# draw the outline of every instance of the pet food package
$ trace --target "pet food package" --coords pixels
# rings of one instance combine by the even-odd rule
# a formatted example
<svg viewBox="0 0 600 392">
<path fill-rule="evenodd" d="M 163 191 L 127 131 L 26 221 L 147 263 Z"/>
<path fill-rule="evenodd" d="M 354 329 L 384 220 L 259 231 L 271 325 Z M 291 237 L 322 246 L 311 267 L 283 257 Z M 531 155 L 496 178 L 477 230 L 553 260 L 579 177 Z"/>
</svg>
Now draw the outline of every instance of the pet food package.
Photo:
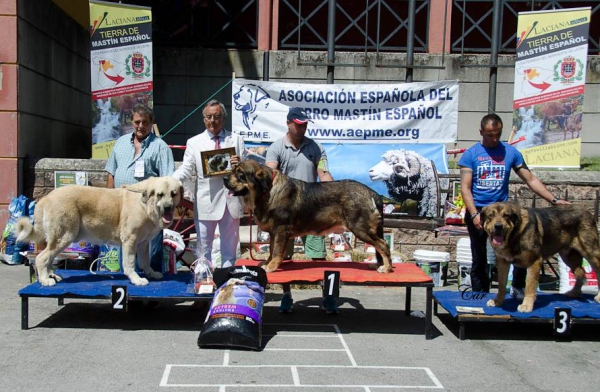
<svg viewBox="0 0 600 392">
<path fill-rule="evenodd" d="M 6 263 L 11 265 L 22 264 L 24 258 L 20 253 L 29 250 L 29 243 L 17 243 L 14 231 L 15 226 L 18 219 L 29 216 L 33 217 L 35 202 L 23 195 L 13 199 L 10 204 L 9 209 L 10 216 L 2 235 L 0 255 L 0 259 Z"/>
<path fill-rule="evenodd" d="M 95 245 L 89 242 L 83 240 L 78 242 L 70 244 L 67 248 L 64 249 L 63 253 L 74 253 L 78 254 L 82 257 L 87 258 L 94 256 L 97 252 Z"/>
<path fill-rule="evenodd" d="M 99 246 L 98 265 L 97 270 L 101 272 L 110 272 L 114 273 L 122 271 L 121 264 L 121 257 L 120 246 L 116 246 L 103 244 Z"/>
<path fill-rule="evenodd" d="M 260 350 L 262 342 L 262 311 L 267 280 L 266 272 L 260 267 L 235 266 L 228 268 L 216 268 L 213 273 L 213 279 L 218 288 L 214 297 L 198 340 L 199 347 L 221 347 Z"/>
<path fill-rule="evenodd" d="M 558 263 L 560 279 L 559 293 L 563 294 L 571 290 L 574 286 L 576 278 L 570 268 L 564 262 L 560 256 L 558 256 Z M 598 279 L 589 262 L 584 258 L 582 266 L 585 272 L 585 282 L 581 289 L 583 293 L 590 294 L 596 294 L 598 291 Z"/>
</svg>

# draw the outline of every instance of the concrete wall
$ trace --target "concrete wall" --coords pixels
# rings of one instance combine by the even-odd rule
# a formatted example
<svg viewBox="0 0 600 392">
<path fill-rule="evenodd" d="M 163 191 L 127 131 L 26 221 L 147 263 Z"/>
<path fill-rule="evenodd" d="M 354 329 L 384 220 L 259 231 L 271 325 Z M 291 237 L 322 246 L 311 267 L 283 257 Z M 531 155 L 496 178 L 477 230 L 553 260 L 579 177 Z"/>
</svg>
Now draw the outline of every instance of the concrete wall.
<svg viewBox="0 0 600 392">
<path fill-rule="evenodd" d="M 27 1 L 23 0 L 0 0 L 0 202 L 0 227 L 4 227 L 8 219 L 8 206 L 11 200 L 23 192 L 25 160 L 47 157 L 73 157 L 88 158 L 91 154 L 91 129 L 89 53 L 89 34 L 50 0 Z"/>
<path fill-rule="evenodd" d="M 17 13 L 16 0 L 0 0 L 0 230 L 3 230 L 9 216 L 7 207 L 12 199 L 18 195 L 18 184 L 19 162 L 17 155 L 18 135 L 17 89 L 18 83 L 17 30 Z"/>
</svg>

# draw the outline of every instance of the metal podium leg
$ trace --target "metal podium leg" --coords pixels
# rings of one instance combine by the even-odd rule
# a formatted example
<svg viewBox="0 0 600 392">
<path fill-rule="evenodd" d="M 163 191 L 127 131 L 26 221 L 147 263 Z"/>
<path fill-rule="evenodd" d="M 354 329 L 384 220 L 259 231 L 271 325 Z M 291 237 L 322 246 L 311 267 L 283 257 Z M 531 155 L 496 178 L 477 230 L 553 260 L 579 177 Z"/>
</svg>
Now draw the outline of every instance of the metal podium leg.
<svg viewBox="0 0 600 392">
<path fill-rule="evenodd" d="M 426 321 L 425 334 L 426 340 L 430 340 L 433 338 L 432 321 L 432 317 L 433 297 L 432 292 L 433 294 L 433 287 L 427 287 L 426 290 Z"/>
<path fill-rule="evenodd" d="M 405 308 L 405 314 L 406 316 L 410 316 L 411 310 L 411 287 L 407 285 L 406 289 Z"/>
<path fill-rule="evenodd" d="M 27 330 L 28 328 L 28 297 L 26 296 L 22 296 L 21 299 L 21 329 L 23 330 Z"/>
</svg>

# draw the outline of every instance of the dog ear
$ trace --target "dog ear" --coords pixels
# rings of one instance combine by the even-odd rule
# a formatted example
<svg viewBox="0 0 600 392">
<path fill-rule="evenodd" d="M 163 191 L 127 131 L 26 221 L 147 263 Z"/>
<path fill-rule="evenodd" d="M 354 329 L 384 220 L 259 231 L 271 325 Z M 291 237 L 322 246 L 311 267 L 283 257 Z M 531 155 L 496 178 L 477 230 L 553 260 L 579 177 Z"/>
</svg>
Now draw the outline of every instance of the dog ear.
<svg viewBox="0 0 600 392">
<path fill-rule="evenodd" d="M 266 190 L 271 188 L 272 186 L 272 181 L 271 179 L 272 175 L 271 173 L 272 169 L 265 167 L 258 170 L 257 169 L 256 175 L 257 183 L 260 187 L 262 189 Z"/>
<path fill-rule="evenodd" d="M 518 227 L 520 225 L 521 219 L 520 215 L 516 209 L 512 207 L 511 211 L 510 218 L 513 223 L 515 227 Z"/>
<path fill-rule="evenodd" d="M 150 196 L 148 190 L 150 188 L 149 183 L 151 179 L 147 179 L 138 183 L 129 185 L 123 185 L 122 188 L 126 189 L 129 191 L 136 193 L 142 193 L 142 197 L 141 201 L 146 204 Z"/>
<path fill-rule="evenodd" d="M 483 225 L 486 219 L 486 207 L 484 207 L 480 212 L 479 216 L 480 216 L 481 225 Z"/>
<path fill-rule="evenodd" d="M 184 189 L 183 185 L 180 185 L 179 190 L 180 200 L 180 204 L 181 202 L 184 198 Z"/>
</svg>

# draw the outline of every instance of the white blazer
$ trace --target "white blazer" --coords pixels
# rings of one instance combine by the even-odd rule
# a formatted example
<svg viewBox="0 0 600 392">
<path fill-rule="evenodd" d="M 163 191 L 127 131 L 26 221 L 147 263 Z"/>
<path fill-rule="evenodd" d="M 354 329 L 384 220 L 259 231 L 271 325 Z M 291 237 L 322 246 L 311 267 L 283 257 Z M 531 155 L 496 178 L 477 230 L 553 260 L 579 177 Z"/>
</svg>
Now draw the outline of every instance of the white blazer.
<svg viewBox="0 0 600 392">
<path fill-rule="evenodd" d="M 204 177 L 202 168 L 201 151 L 214 150 L 215 141 L 211 139 L 212 134 L 206 130 L 200 134 L 188 139 L 182 165 L 171 175 L 177 179 L 183 181 L 192 179 L 194 168 L 197 174 L 195 193 L 195 200 L 194 215 L 199 220 L 214 221 L 219 220 L 223 217 L 226 205 L 231 215 L 235 220 L 241 218 L 243 214 L 242 198 L 229 195 L 229 190 L 224 187 L 223 175 Z M 220 135 L 220 148 L 234 147 L 237 155 L 243 160 L 247 154 L 243 139 L 238 135 L 222 129 Z"/>
</svg>

